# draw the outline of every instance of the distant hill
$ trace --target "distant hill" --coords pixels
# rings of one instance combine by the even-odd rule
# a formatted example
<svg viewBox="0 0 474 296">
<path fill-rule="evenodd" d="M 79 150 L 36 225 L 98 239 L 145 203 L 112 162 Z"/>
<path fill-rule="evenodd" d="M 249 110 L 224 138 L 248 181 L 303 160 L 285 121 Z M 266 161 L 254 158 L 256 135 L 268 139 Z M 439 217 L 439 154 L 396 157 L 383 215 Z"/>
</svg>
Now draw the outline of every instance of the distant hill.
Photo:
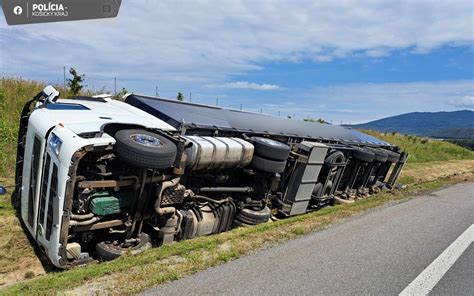
<svg viewBox="0 0 474 296">
<path fill-rule="evenodd" d="M 474 128 L 449 128 L 447 129 L 443 129 L 435 131 L 430 134 L 430 136 L 435 138 L 452 139 L 474 139 Z"/>
<path fill-rule="evenodd" d="M 455 132 L 459 138 L 465 138 L 467 134 L 469 138 L 473 136 L 474 126 L 474 111 L 466 110 L 459 110 L 461 111 L 445 112 L 413 112 L 385 118 L 358 125 L 351 125 L 351 127 L 361 129 L 369 129 L 379 131 L 396 132 L 425 136 L 444 137 Z"/>
</svg>

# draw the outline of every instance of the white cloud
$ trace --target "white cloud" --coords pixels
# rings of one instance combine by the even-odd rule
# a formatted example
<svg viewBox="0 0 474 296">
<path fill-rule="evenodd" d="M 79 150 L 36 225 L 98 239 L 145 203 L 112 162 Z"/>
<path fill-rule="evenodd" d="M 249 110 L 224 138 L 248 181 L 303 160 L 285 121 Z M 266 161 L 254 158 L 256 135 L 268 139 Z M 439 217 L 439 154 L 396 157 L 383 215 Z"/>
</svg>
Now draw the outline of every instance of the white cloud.
<svg viewBox="0 0 474 296">
<path fill-rule="evenodd" d="M 271 84 L 260 84 L 244 81 L 235 81 L 237 82 L 232 82 L 221 84 L 213 84 L 207 85 L 207 87 L 212 88 L 216 88 L 237 89 L 250 89 L 252 90 L 267 91 L 281 90 L 285 89 L 277 85 Z"/>
<path fill-rule="evenodd" d="M 455 81 L 421 82 L 399 83 L 363 83 L 314 87 L 310 90 L 291 90 L 292 97 L 287 99 L 285 103 L 274 105 L 271 98 L 265 102 L 258 101 L 253 110 L 259 110 L 259 105 L 263 104 L 264 113 L 277 114 L 279 110 L 281 114 L 296 114 L 298 119 L 309 117 L 316 118 L 320 117 L 335 123 L 359 123 L 409 112 L 422 111 L 432 112 L 437 111 L 450 111 L 462 108 L 474 108 L 473 100 L 474 96 L 474 80 L 457 80 Z"/>
<path fill-rule="evenodd" d="M 237 75 L 260 69 L 263 63 L 284 61 L 297 62 L 305 60 L 323 62 L 338 58 L 347 58 L 353 55 L 375 57 L 387 56 L 393 50 L 407 49 L 419 53 L 426 53 L 438 47 L 448 45 L 461 45 L 472 46 L 474 35 L 472 23 L 473 1 L 364 1 L 360 2 L 344 1 L 283 0 L 279 1 L 212 1 L 124 1 L 117 19 L 40 24 L 8 27 L 1 15 L 0 40 L 0 73 L 13 74 L 55 82 L 62 82 L 62 66 L 74 66 L 82 73 L 86 73 L 89 85 L 94 84 L 98 89 L 104 84 L 112 85 L 113 77 L 118 77 L 119 84 L 136 91 L 153 92 L 157 83 L 164 92 L 181 88 L 196 89 L 203 85 L 226 83 L 231 75 Z"/>
<path fill-rule="evenodd" d="M 449 102 L 449 104 L 455 107 L 463 108 L 467 108 L 474 109 L 474 95 L 470 95 L 472 96 L 467 96 L 460 98 L 451 99 Z"/>
</svg>

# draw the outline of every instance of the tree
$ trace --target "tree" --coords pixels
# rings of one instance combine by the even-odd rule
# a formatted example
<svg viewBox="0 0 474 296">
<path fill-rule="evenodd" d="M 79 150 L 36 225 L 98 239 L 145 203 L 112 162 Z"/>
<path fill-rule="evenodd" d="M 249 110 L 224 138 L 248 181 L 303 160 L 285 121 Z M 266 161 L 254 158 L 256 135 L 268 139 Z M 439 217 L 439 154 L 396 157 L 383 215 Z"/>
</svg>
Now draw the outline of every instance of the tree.
<svg viewBox="0 0 474 296">
<path fill-rule="evenodd" d="M 70 68 L 69 72 L 72 76 L 72 79 L 67 79 L 67 84 L 69 88 L 72 95 L 76 95 L 86 86 L 83 83 L 85 78 L 85 74 L 79 75 L 75 69 L 74 68 Z"/>
<path fill-rule="evenodd" d="M 118 100 L 123 100 L 123 96 L 127 94 L 128 93 L 129 93 L 127 89 L 123 88 L 115 95 L 115 97 L 114 98 Z"/>
<path fill-rule="evenodd" d="M 178 92 L 177 99 L 177 100 L 182 102 L 183 100 L 184 102 L 185 97 L 184 96 L 181 92 Z"/>
</svg>

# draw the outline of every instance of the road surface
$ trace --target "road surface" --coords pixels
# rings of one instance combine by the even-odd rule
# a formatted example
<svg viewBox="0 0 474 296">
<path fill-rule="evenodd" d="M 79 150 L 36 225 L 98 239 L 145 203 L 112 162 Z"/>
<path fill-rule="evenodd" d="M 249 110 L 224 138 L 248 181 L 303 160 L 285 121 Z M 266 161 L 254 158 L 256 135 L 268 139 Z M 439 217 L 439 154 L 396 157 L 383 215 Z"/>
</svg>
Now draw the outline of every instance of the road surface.
<svg viewBox="0 0 474 296">
<path fill-rule="evenodd" d="M 472 295 L 474 288 L 474 246 L 472 242 L 474 226 L 470 228 L 474 221 L 474 183 L 462 183 L 409 201 L 379 209 L 351 219 L 323 230 L 181 279 L 155 287 L 144 294 L 153 295 L 220 294 L 243 295 L 322 294 L 398 294 L 403 291 L 412 294 L 416 285 L 421 285 L 426 289 L 417 291 L 425 294 L 431 290 L 431 294 L 458 295 Z M 461 250 L 459 244 L 464 244 Z"/>
</svg>

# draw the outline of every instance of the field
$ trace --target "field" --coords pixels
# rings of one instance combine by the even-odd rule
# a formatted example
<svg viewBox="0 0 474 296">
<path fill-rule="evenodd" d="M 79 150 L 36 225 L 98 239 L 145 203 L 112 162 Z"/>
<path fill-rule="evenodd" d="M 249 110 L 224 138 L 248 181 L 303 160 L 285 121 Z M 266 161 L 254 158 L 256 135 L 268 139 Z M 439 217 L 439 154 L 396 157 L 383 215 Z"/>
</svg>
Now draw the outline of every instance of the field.
<svg viewBox="0 0 474 296">
<path fill-rule="evenodd" d="M 410 154 L 409 162 L 402 174 L 401 180 L 409 185 L 407 189 L 385 192 L 349 205 L 329 207 L 319 211 L 276 222 L 240 229 L 236 229 L 226 233 L 176 243 L 163 247 L 150 250 L 138 256 L 126 256 L 118 260 L 102 264 L 92 264 L 86 267 L 60 272 L 42 264 L 23 231 L 11 205 L 9 195 L 0 196 L 0 294 L 49 294 L 55 292 L 88 292 L 92 294 L 105 290 L 112 294 L 135 293 L 159 283 L 179 278 L 183 276 L 239 257 L 259 249 L 320 229 L 343 219 L 391 202 L 399 202 L 413 195 L 465 180 L 472 180 L 474 169 L 474 153 L 461 147 L 446 142 L 397 134 L 384 134 L 368 131 L 373 135 L 406 149 Z M 0 184 L 11 186 L 14 168 L 18 117 L 24 102 L 43 88 L 42 83 L 3 77 L 0 81 L 0 111 L 2 115 L 0 123 Z"/>
</svg>

